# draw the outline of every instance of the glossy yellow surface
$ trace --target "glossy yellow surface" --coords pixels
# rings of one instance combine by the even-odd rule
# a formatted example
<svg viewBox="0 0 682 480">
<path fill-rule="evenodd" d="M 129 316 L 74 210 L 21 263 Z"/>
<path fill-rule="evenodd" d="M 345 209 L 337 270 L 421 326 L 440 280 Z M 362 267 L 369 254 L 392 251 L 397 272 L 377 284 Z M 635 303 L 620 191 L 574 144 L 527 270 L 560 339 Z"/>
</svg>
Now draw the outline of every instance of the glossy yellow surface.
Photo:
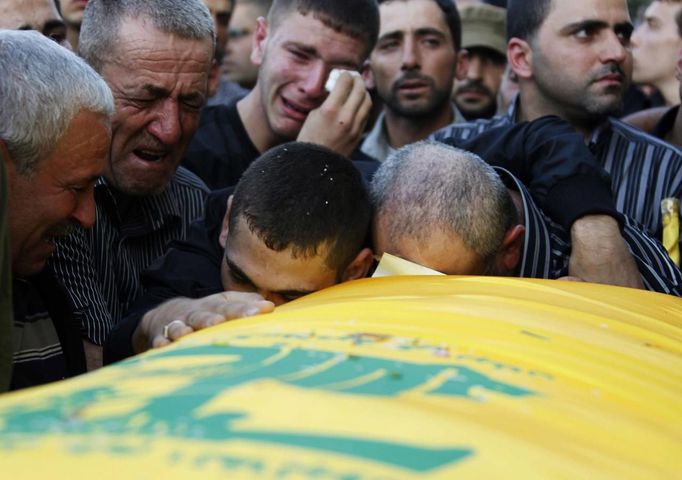
<svg viewBox="0 0 682 480">
<path fill-rule="evenodd" d="M 677 298 L 635 290 L 568 282 L 472 277 L 401 277 L 363 280 L 335 287 L 278 308 L 274 314 L 236 321 L 189 336 L 176 344 L 69 381 L 0 397 L 0 464 L 6 478 L 231 478 L 330 479 L 562 479 L 673 479 L 682 472 L 682 301 Z"/>
</svg>

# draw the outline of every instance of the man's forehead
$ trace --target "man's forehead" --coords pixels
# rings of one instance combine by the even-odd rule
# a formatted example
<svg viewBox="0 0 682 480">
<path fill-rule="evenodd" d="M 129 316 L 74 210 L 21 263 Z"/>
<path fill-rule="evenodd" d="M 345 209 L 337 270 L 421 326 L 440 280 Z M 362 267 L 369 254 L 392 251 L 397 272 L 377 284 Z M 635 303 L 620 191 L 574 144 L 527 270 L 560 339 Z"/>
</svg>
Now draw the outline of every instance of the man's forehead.
<svg viewBox="0 0 682 480">
<path fill-rule="evenodd" d="M 622 23 L 630 22 L 629 10 L 626 0 L 551 0 L 550 4 L 550 8 L 543 24 L 551 23 L 555 25 L 564 25 L 591 20 L 596 20 L 604 22 L 611 25 Z"/>
<path fill-rule="evenodd" d="M 327 266 L 325 261 L 328 253 L 328 246 L 320 246 L 316 252 L 309 255 L 298 253 L 291 247 L 278 251 L 269 248 L 259 234 L 251 230 L 244 218 L 240 217 L 232 225 L 226 240 L 225 259 L 230 269 L 245 277 L 259 288 L 274 292 L 290 291 L 311 292 L 326 286 L 335 275 Z"/>
<path fill-rule="evenodd" d="M 645 11 L 644 18 L 655 18 L 671 25 L 675 25 L 675 16 L 678 11 L 682 10 L 682 1 L 663 1 L 655 0 L 649 5 Z"/>
<path fill-rule="evenodd" d="M 113 51 L 113 60 L 122 65 L 131 65 L 148 61 L 154 63 L 166 61 L 181 62 L 188 60 L 199 63 L 206 63 L 206 66 L 200 65 L 198 70 L 207 70 L 212 58 L 212 43 L 210 39 L 194 39 L 182 38 L 169 32 L 165 32 L 154 26 L 152 20 L 144 17 L 135 19 L 125 18 L 119 23 L 116 46 Z M 178 62 L 178 71 L 181 66 Z"/>
<path fill-rule="evenodd" d="M 0 28 L 14 29 L 27 28 L 42 31 L 48 21 L 57 21 L 63 23 L 61 16 L 58 13 L 52 0 L 2 0 L 0 3 Z"/>
<path fill-rule="evenodd" d="M 209 9 L 212 14 L 218 13 L 229 12 L 232 10 L 232 0 L 204 0 L 204 2 Z"/>
<path fill-rule="evenodd" d="M 426 27 L 431 27 L 449 31 L 444 12 L 440 8 L 434 0 L 395 0 L 380 4 L 380 35 L 382 35 L 387 31 L 393 29 L 395 25 Z"/>
<path fill-rule="evenodd" d="M 334 27 L 324 16 L 315 12 L 301 13 L 295 9 L 275 21 L 271 28 L 270 34 L 273 38 L 277 38 L 283 43 L 292 42 L 307 46 L 315 50 L 322 58 L 326 52 L 331 50 L 330 46 L 338 51 L 338 45 L 342 43 L 345 47 L 341 53 L 345 57 L 336 63 L 345 63 L 360 66 L 365 59 L 364 55 L 367 48 L 367 41 L 346 31 L 341 31 Z M 323 38 L 327 41 L 319 41 Z"/>
</svg>

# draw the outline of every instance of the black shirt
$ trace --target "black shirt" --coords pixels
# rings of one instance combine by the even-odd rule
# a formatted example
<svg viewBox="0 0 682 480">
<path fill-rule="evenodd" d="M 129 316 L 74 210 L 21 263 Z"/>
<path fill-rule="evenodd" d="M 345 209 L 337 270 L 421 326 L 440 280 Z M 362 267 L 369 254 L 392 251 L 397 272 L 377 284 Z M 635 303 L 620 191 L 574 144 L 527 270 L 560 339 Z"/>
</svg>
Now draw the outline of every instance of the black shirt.
<svg viewBox="0 0 682 480">
<path fill-rule="evenodd" d="M 204 108 L 201 114 L 199 126 L 184 156 L 183 165 L 202 179 L 211 190 L 235 185 L 245 170 L 260 154 L 250 138 L 239 115 L 236 102 L 228 106 L 218 105 Z"/>
<path fill-rule="evenodd" d="M 211 190 L 235 186 L 243 173 L 253 161 L 257 159 L 261 154 L 252 142 L 243 124 L 235 102 L 229 106 L 219 105 L 204 108 L 201 115 L 200 124 L 185 154 L 183 165 L 202 179 Z M 362 172 L 365 179 L 369 179 L 378 166 L 377 162 L 358 150 L 350 155 L 356 167 Z"/>
<path fill-rule="evenodd" d="M 666 136 L 672 131 L 680 108 L 680 104 L 676 106 L 671 108 L 664 114 L 656 125 L 651 133 L 654 136 L 663 140 L 665 140 Z"/>
<path fill-rule="evenodd" d="M 127 316 L 113 328 L 104 347 L 104 363 L 107 364 L 133 355 L 131 340 L 134 331 L 145 313 L 167 300 L 179 297 L 200 298 L 223 291 L 220 268 L 223 254 L 219 239 L 223 219 L 226 212 L 227 197 L 234 191 L 232 187 L 212 192 L 206 200 L 204 216 L 191 224 L 186 240 L 172 242 L 166 254 L 155 262 L 150 268 L 143 273 L 141 281 L 146 293 L 133 304 Z"/>
<path fill-rule="evenodd" d="M 18 389 L 43 384 L 86 372 L 85 358 L 81 336 L 80 323 L 73 315 L 73 309 L 63 288 L 57 281 L 50 268 L 46 267 L 40 273 L 25 279 L 13 278 L 14 327 L 13 332 L 14 341 L 11 389 Z"/>
<path fill-rule="evenodd" d="M 544 117 L 538 120 L 492 129 L 470 140 L 451 142 L 462 148 L 475 152 L 491 164 L 507 168 L 529 185 L 534 198 L 539 199 L 540 206 L 554 215 L 554 220 L 568 227 L 578 218 L 587 214 L 602 213 L 617 217 L 622 224 L 622 217 L 616 212 L 611 195 L 608 177 L 597 164 L 581 137 L 566 123 L 556 117 Z M 168 299 L 182 296 L 197 298 L 222 291 L 220 272 L 222 253 L 218 238 L 231 188 L 212 193 L 207 201 L 204 217 L 193 224 L 185 241 L 172 242 L 169 251 L 143 275 L 142 282 L 147 293 L 132 307 L 128 316 L 112 330 L 110 338 L 105 347 L 105 363 L 132 355 L 130 341 L 132 334 L 144 313 Z"/>
</svg>

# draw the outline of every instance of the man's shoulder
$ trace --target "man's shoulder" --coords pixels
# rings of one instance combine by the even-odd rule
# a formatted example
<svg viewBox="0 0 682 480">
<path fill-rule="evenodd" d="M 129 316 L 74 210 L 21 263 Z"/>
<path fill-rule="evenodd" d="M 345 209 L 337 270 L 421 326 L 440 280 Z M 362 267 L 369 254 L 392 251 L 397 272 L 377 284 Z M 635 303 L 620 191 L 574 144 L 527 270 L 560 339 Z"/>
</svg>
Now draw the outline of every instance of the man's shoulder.
<svg viewBox="0 0 682 480">
<path fill-rule="evenodd" d="M 657 152 L 661 154 L 671 155 L 673 160 L 682 163 L 682 149 L 676 146 L 643 131 L 616 118 L 609 118 L 609 124 L 614 135 L 615 135 L 630 143 L 640 145 L 654 147 L 654 156 Z"/>
<path fill-rule="evenodd" d="M 440 141 L 450 138 L 461 140 L 466 140 L 488 130 L 513 123 L 512 119 L 509 114 L 503 114 L 487 119 L 478 119 L 473 121 L 462 123 L 453 123 L 433 133 L 430 138 Z"/>
<path fill-rule="evenodd" d="M 171 179 L 170 188 L 171 192 L 180 191 L 192 193 L 192 191 L 203 198 L 208 194 L 209 190 L 205 183 L 195 174 L 182 166 L 179 166 L 176 172 Z"/>
</svg>

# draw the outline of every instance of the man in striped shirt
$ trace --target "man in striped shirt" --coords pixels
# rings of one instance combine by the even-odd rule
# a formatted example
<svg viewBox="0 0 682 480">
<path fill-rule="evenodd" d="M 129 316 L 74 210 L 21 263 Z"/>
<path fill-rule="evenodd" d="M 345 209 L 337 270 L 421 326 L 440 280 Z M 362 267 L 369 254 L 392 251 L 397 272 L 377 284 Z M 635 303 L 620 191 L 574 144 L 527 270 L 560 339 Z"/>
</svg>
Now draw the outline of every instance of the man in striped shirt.
<svg viewBox="0 0 682 480">
<path fill-rule="evenodd" d="M 59 243 L 54 260 L 54 268 L 67 288 L 83 328 L 89 369 L 101 365 L 101 347 L 109 332 L 134 300 L 142 293 L 139 278 L 141 271 L 162 254 L 171 240 L 184 238 L 192 221 L 202 214 L 207 188 L 197 177 L 178 165 L 197 126 L 200 111 L 206 100 L 209 70 L 212 62 L 215 40 L 213 21 L 207 8 L 201 0 L 123 0 L 115 2 L 91 0 L 86 7 L 80 37 L 80 53 L 102 76 L 113 92 L 116 108 L 113 120 L 113 136 L 107 168 L 95 187 L 97 221 L 94 229 L 87 231 L 81 229 Z"/>
<path fill-rule="evenodd" d="M 644 226 L 648 233 L 658 239 L 662 239 L 661 200 L 670 197 L 680 199 L 682 195 L 682 150 L 656 139 L 611 117 L 622 108 L 622 97 L 632 74 L 632 55 L 630 49 L 630 37 L 633 29 L 625 0 L 577 0 L 569 2 L 545 0 L 511 0 L 508 5 L 508 61 L 519 80 L 519 95 L 507 114 L 488 120 L 481 120 L 467 124 L 452 125 L 434 134 L 434 138 L 468 138 L 493 127 L 554 114 L 568 121 L 582 134 L 600 163 L 611 175 L 615 200 L 619 210 Z"/>
<path fill-rule="evenodd" d="M 435 142 L 420 142 L 403 148 L 383 163 L 374 176 L 371 187 L 371 196 L 375 211 L 373 237 L 377 254 L 388 252 L 444 273 L 454 275 L 473 274 L 557 279 L 567 277 L 571 246 L 566 230 L 551 221 L 539 210 L 521 182 L 508 171 L 502 168 L 489 166 L 474 154 Z M 623 227 L 623 237 L 636 263 L 645 289 L 682 296 L 682 273 L 672 262 L 661 245 L 639 230 L 626 216 Z M 413 203 L 416 198 L 421 199 L 419 208 Z"/>
</svg>

